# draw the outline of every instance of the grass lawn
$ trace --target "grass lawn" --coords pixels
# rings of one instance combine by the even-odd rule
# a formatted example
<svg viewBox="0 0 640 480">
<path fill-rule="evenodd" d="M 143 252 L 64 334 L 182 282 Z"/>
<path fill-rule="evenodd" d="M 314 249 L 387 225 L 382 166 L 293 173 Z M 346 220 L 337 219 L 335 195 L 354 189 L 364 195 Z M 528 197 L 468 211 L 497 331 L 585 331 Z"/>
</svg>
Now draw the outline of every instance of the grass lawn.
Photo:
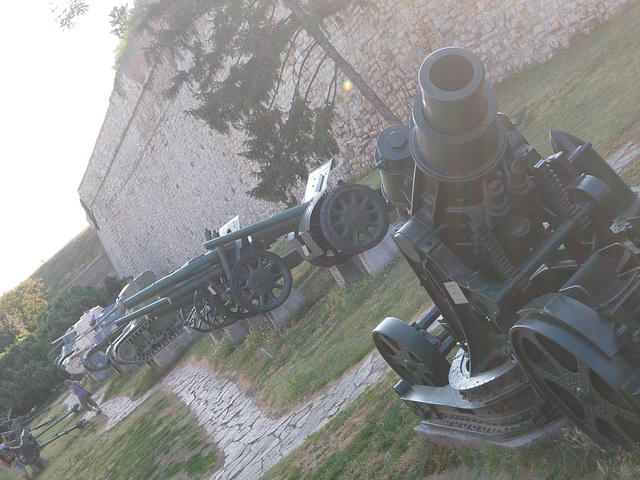
<svg viewBox="0 0 640 480">
<path fill-rule="evenodd" d="M 306 442 L 299 449 L 265 475 L 265 479 L 415 479 L 450 480 L 457 479 L 640 479 L 638 457 L 615 451 L 602 451 L 573 429 L 565 430 L 560 438 L 517 450 L 449 448 L 421 440 L 411 430 L 419 421 L 390 391 L 397 378 L 390 373 Z M 274 410 L 290 409 L 364 357 L 372 348 L 370 332 L 385 316 L 394 316 L 409 323 L 428 307 L 429 301 L 408 266 L 399 258 L 377 277 L 368 277 L 344 289 L 335 288 L 329 272 L 304 265 L 294 271 L 295 282 L 310 302 L 285 330 L 251 334 L 242 345 L 234 346 L 225 341 L 216 345 L 204 334 L 194 343 L 186 355 L 211 363 L 219 372 L 240 378 L 264 407 Z M 631 2 L 618 17 L 545 64 L 531 67 L 496 86 L 500 111 L 505 112 L 543 156 L 551 153 L 547 130 L 556 128 L 591 142 L 604 157 L 622 139 L 639 130 L 640 120 L 640 91 L 637 87 L 640 70 L 637 54 L 640 49 L 640 2 Z M 45 448 L 42 455 L 52 463 L 39 479 L 79 478 L 85 479 L 208 478 L 222 459 L 196 423 L 186 407 L 159 391 L 110 432 L 101 432 L 99 424 L 71 434 Z M 131 376 L 111 381 L 108 394 L 140 395 L 164 373 L 140 369 Z M 622 175 L 632 185 L 640 176 L 640 164 L 627 165 Z M 374 187 L 378 181 L 373 172 L 365 181 Z M 0 480 L 13 477 L 11 472 L 0 471 Z"/>
</svg>

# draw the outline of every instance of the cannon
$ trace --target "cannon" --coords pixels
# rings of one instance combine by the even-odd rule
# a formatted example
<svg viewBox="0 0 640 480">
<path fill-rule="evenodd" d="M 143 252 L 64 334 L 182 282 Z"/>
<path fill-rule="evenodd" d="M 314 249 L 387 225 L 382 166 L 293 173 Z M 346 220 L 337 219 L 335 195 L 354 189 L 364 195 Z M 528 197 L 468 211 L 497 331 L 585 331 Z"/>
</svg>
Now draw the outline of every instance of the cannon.
<svg viewBox="0 0 640 480">
<path fill-rule="evenodd" d="M 418 74 L 419 90 L 413 104 L 410 126 L 394 125 L 380 132 L 374 157 L 382 179 L 382 191 L 388 203 L 396 207 L 402 219 L 390 234 L 434 305 L 421 320 L 410 325 L 392 316 L 385 319 L 371 332 L 376 348 L 401 379 L 393 389 L 422 420 L 415 432 L 427 438 L 464 439 L 510 446 L 528 443 L 557 427 L 566 417 L 601 446 L 623 446 L 640 452 L 640 204 L 636 191 L 628 187 L 589 143 L 561 131 L 549 132 L 554 154 L 545 159 L 533 148 L 505 115 L 498 112 L 496 96 L 485 80 L 485 68 L 477 56 L 465 49 L 450 47 L 433 52 L 423 61 Z"/>
<path fill-rule="evenodd" d="M 24 464 L 31 465 L 38 463 L 41 450 L 47 445 L 77 429 L 83 429 L 85 420 L 80 420 L 72 427 L 62 432 L 56 434 L 49 439 L 41 443 L 41 437 L 48 431 L 56 425 L 68 417 L 78 412 L 80 405 L 76 404 L 64 415 L 59 418 L 53 417 L 35 426 L 31 427 L 26 425 L 42 414 L 36 412 L 12 419 L 10 411 L 6 424 L 10 426 L 11 430 L 1 433 L 9 438 L 9 445 L 13 447 L 19 460 Z M 35 435 L 34 431 L 47 427 Z"/>
<path fill-rule="evenodd" d="M 342 184 L 326 195 L 326 187 L 330 166 L 329 162 L 310 174 L 303 203 L 241 229 L 238 222 L 229 222 L 215 234 L 206 229 L 204 246 L 207 252 L 191 260 L 177 270 L 130 295 L 120 295 L 116 301 L 118 311 L 127 313 L 114 323 L 126 326 L 107 349 L 106 355 L 112 363 L 131 364 L 147 361 L 182 332 L 183 326 L 205 332 L 225 327 L 241 319 L 273 310 L 285 302 L 292 289 L 291 269 L 305 260 L 325 268 L 345 262 L 353 255 L 363 252 L 377 245 L 387 234 L 389 226 L 388 207 L 380 193 L 363 185 Z M 268 249 L 282 236 L 295 247 L 281 257 Z"/>
</svg>

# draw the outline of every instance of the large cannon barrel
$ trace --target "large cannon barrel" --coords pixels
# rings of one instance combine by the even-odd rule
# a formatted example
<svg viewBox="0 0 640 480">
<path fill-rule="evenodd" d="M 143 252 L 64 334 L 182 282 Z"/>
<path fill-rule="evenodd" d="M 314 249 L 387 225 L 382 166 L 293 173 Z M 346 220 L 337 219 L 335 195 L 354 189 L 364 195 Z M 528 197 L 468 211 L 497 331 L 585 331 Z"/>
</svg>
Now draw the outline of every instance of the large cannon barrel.
<svg viewBox="0 0 640 480">
<path fill-rule="evenodd" d="M 420 88 L 413 105 L 412 117 L 414 125 L 410 147 L 414 159 L 421 170 L 441 181 L 460 181 L 471 180 L 483 175 L 498 163 L 502 149 L 502 141 L 497 120 L 497 99 L 485 79 L 485 71 L 482 63 L 475 54 L 463 49 L 451 47 L 438 50 L 427 57 L 420 68 L 418 77 Z"/>
<path fill-rule="evenodd" d="M 267 239 L 274 239 L 280 236 L 296 230 L 300 220 L 310 203 L 309 201 L 291 208 L 273 216 L 238 230 L 207 241 L 204 245 L 206 249 L 213 250 L 220 246 L 226 245 L 237 240 L 251 236 L 253 241 Z"/>
<path fill-rule="evenodd" d="M 170 286 L 167 290 L 162 293 L 163 297 L 148 305 L 136 310 L 117 320 L 115 325 L 123 325 L 146 315 L 152 314 L 159 315 L 162 308 L 180 303 L 186 297 L 192 297 L 195 291 L 207 285 L 210 280 L 216 276 L 220 276 L 223 272 L 221 264 L 207 269 L 203 272 L 198 274 L 181 284 Z"/>
<path fill-rule="evenodd" d="M 163 295 L 165 290 L 181 283 L 206 270 L 212 266 L 220 264 L 219 253 L 215 250 L 213 250 L 193 259 L 186 264 L 170 274 L 162 278 L 146 288 L 126 299 L 118 302 L 118 311 L 123 312 L 157 295 Z"/>
</svg>

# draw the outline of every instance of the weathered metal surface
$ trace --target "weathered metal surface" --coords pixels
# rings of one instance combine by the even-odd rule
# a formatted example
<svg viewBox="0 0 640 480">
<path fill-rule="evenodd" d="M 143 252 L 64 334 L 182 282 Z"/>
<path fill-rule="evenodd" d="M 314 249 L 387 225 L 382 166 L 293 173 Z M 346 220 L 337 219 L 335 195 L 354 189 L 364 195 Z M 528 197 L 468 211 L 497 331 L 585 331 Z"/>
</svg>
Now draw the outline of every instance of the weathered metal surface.
<svg viewBox="0 0 640 480">
<path fill-rule="evenodd" d="M 640 451 L 640 299 L 639 281 L 640 205 L 637 196 L 587 143 L 567 133 L 550 131 L 554 154 L 544 160 L 504 115 L 498 113 L 496 96 L 485 81 L 484 66 L 473 53 L 459 48 L 445 48 L 430 54 L 419 69 L 419 91 L 413 106 L 411 126 L 393 125 L 379 135 L 376 162 L 381 171 L 385 199 L 397 209 L 403 220 L 393 231 L 393 238 L 435 305 L 431 313 L 411 327 L 395 319 L 387 319 L 372 332 L 378 350 L 402 379 L 394 389 L 411 409 L 424 420 L 416 430 L 422 435 L 474 439 L 505 445 L 524 444 L 565 416 L 602 445 L 621 445 Z M 434 336 L 425 332 L 438 324 L 442 331 Z"/>
<path fill-rule="evenodd" d="M 351 255 L 374 247 L 382 240 L 389 227 L 387 207 L 380 193 L 362 185 L 342 185 L 329 195 L 325 195 L 330 162 L 310 174 L 304 203 L 241 229 L 237 217 L 223 226 L 217 234 L 205 230 L 205 253 L 193 259 L 177 270 L 130 295 L 120 295 L 116 302 L 119 311 L 127 314 L 116 322 L 124 328 L 118 337 L 111 340 L 106 353 L 107 363 L 132 364 L 147 361 L 180 334 L 184 325 L 202 333 L 230 326 L 239 320 L 276 309 L 286 301 L 292 289 L 291 269 L 305 260 L 328 267 L 349 259 Z M 295 248 L 281 257 L 269 250 L 278 239 L 285 236 Z M 104 344 L 94 352 L 94 369 L 103 364 Z"/>
</svg>

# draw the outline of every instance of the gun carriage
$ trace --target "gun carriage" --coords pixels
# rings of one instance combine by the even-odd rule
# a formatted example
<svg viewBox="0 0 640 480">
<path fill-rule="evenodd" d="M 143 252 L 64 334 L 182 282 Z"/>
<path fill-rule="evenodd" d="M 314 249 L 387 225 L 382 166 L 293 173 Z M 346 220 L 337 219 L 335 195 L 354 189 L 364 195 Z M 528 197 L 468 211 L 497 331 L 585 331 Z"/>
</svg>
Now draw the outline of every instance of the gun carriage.
<svg viewBox="0 0 640 480">
<path fill-rule="evenodd" d="M 78 412 L 79 408 L 79 404 L 75 404 L 65 415 L 59 418 L 53 417 L 35 426 L 30 427 L 28 424 L 40 416 L 43 412 L 32 411 L 27 414 L 12 419 L 10 410 L 7 420 L 4 425 L 9 426 L 10 430 L 1 433 L 9 439 L 9 446 L 13 447 L 17 457 L 23 464 L 30 465 L 36 464 L 40 458 L 40 452 L 45 446 L 77 429 L 83 429 L 85 420 L 80 420 L 72 427 L 62 432 L 56 434 L 44 442 L 40 441 L 42 436 L 56 425 L 68 417 Z M 35 431 L 44 428 L 43 430 L 36 434 Z"/>
<path fill-rule="evenodd" d="M 410 126 L 394 125 L 379 134 L 375 158 L 382 177 L 384 198 L 398 209 L 403 221 L 394 228 L 392 237 L 435 305 L 420 321 L 411 325 L 388 317 L 371 333 L 377 349 L 401 379 L 394 390 L 423 421 L 415 430 L 424 436 L 472 439 L 506 445 L 524 444 L 557 424 L 563 414 L 602 446 L 620 445 L 640 451 L 640 292 L 639 288 L 640 204 L 636 195 L 589 144 L 572 135 L 556 131 L 549 132 L 554 154 L 544 159 L 517 130 L 505 115 L 498 113 L 496 97 L 485 80 L 484 66 L 474 54 L 461 48 L 446 48 L 430 54 L 419 69 L 419 91 L 414 101 Z"/>
<path fill-rule="evenodd" d="M 147 361 L 182 332 L 183 325 L 205 332 L 226 327 L 239 320 L 275 309 L 285 302 L 292 289 L 291 269 L 305 260 L 325 268 L 345 262 L 353 255 L 363 252 L 377 245 L 387 233 L 389 225 L 388 208 L 379 192 L 362 185 L 342 184 L 327 195 L 325 191 L 330 162 L 310 174 L 304 202 L 274 216 L 243 228 L 233 221 L 222 228 L 220 234 L 205 231 L 205 247 L 207 251 L 161 279 L 137 285 L 141 288 L 133 294 L 123 291 L 116 301 L 118 311 L 127 313 L 114 323 L 125 327 L 111 343 L 105 354 L 113 363 L 132 364 Z M 281 257 L 268 249 L 283 235 L 295 248 Z"/>
</svg>

